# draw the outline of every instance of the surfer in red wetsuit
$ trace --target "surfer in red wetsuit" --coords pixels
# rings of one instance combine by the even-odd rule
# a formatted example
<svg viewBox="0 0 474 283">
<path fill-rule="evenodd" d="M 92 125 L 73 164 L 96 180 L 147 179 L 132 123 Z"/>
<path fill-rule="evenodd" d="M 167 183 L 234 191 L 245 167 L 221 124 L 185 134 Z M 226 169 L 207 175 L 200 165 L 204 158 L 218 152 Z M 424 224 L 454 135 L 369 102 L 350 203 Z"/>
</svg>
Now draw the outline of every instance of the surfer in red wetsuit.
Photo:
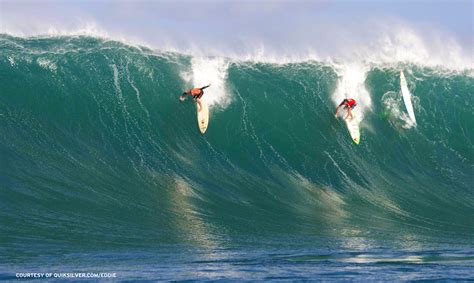
<svg viewBox="0 0 474 283">
<path fill-rule="evenodd" d="M 179 99 L 181 100 L 179 101 L 184 101 L 186 97 L 186 95 L 191 95 L 196 102 L 199 106 L 199 111 L 201 111 L 202 107 L 200 99 L 203 96 L 204 92 L 203 90 L 211 85 L 210 83 L 209 85 L 199 88 L 194 88 L 187 91 L 182 94 Z"/>
<path fill-rule="evenodd" d="M 348 114 L 347 115 L 345 118 L 346 120 L 350 115 L 350 119 L 354 118 L 353 117 L 352 113 L 352 109 L 357 105 L 357 103 L 354 99 L 350 99 L 350 98 L 348 99 L 344 99 L 339 105 L 336 109 L 336 111 L 335 116 L 337 117 L 338 112 L 340 108 L 340 107 L 344 106 L 344 109 L 347 109 Z"/>
</svg>

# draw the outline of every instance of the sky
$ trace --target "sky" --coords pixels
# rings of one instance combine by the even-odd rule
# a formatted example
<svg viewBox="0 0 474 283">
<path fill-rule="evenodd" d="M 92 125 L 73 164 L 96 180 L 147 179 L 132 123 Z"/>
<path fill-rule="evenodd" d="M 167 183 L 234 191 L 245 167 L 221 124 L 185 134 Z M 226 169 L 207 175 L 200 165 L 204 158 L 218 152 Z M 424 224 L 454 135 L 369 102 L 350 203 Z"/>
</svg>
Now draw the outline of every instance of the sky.
<svg viewBox="0 0 474 283">
<path fill-rule="evenodd" d="M 427 48 L 443 48 L 443 44 L 451 44 L 469 55 L 472 61 L 474 33 L 474 0 L 432 0 L 398 1 L 378 0 L 310 1 L 260 0 L 220 1 L 180 0 L 176 1 L 130 0 L 123 1 L 100 0 L 96 1 L 84 0 L 0 0 L 0 32 L 24 36 L 52 33 L 69 33 L 80 30 L 86 30 L 116 38 L 124 38 L 159 49 L 191 50 L 218 54 L 226 52 L 243 53 L 256 52 L 263 49 L 277 53 L 305 52 L 311 50 L 323 56 L 336 52 L 343 53 L 362 46 L 384 44 L 405 44 L 404 38 L 419 40 Z"/>
</svg>

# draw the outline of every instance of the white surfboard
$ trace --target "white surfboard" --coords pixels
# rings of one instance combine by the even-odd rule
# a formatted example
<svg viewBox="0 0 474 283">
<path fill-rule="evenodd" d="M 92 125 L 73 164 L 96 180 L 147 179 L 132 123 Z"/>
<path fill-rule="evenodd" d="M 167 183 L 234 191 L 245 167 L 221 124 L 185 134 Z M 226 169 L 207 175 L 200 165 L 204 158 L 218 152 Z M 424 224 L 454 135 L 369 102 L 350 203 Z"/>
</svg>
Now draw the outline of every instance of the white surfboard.
<svg viewBox="0 0 474 283">
<path fill-rule="evenodd" d="M 199 106 L 196 102 L 197 111 L 197 115 L 198 125 L 201 133 L 204 134 L 206 131 L 208 126 L 209 118 L 209 112 L 207 103 L 203 100 L 201 98 L 201 102 L 202 108 L 200 112 L 199 110 Z"/>
<path fill-rule="evenodd" d="M 409 116 L 411 121 L 415 124 L 416 124 L 416 120 L 411 100 L 411 94 L 408 89 L 406 80 L 402 69 L 400 72 L 400 84 L 403 100 L 407 110 Z"/>
<path fill-rule="evenodd" d="M 360 134 L 359 123 L 357 120 L 356 115 L 353 109 L 352 114 L 353 116 L 352 120 L 350 117 L 346 119 L 345 120 L 346 124 L 352 139 L 355 142 L 353 143 L 359 144 L 360 140 Z"/>
</svg>

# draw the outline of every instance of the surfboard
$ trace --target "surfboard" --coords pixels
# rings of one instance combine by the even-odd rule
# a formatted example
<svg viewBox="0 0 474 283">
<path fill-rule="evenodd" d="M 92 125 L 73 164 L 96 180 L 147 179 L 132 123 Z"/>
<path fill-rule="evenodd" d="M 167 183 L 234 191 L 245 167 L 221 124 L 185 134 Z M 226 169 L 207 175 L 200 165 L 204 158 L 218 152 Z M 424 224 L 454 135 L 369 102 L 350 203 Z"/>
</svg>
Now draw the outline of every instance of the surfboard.
<svg viewBox="0 0 474 283">
<path fill-rule="evenodd" d="M 202 109 L 199 112 L 199 106 L 196 102 L 197 114 L 198 126 L 200 130 L 200 131 L 203 135 L 206 131 L 208 126 L 209 118 L 209 112 L 207 103 L 205 101 L 201 100 Z"/>
<path fill-rule="evenodd" d="M 360 140 L 360 133 L 359 124 L 356 118 L 356 114 L 352 110 L 353 117 L 354 118 L 350 119 L 351 118 L 345 119 L 346 124 L 352 139 L 355 142 L 353 143 L 359 144 Z"/>
<path fill-rule="evenodd" d="M 400 70 L 400 84 L 403 100 L 409 116 L 411 121 L 415 124 L 416 124 L 416 120 L 411 100 L 411 94 L 408 89 L 406 80 L 404 75 L 403 70 Z"/>
</svg>

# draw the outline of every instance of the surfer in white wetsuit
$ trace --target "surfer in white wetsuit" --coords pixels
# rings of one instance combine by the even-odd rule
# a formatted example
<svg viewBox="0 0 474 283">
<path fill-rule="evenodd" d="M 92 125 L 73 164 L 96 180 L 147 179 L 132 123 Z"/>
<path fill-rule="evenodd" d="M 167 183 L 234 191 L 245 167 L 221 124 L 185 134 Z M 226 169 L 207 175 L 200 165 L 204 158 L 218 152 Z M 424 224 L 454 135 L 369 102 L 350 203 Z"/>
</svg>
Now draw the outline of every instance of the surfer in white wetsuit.
<svg viewBox="0 0 474 283">
<path fill-rule="evenodd" d="M 199 105 L 199 111 L 201 111 L 202 107 L 200 99 L 204 94 L 204 92 L 203 90 L 211 85 L 212 84 L 207 84 L 209 85 L 199 88 L 194 88 L 182 93 L 182 94 L 179 99 L 181 100 L 179 101 L 184 101 L 186 97 L 186 95 L 191 95 L 196 103 Z"/>
<path fill-rule="evenodd" d="M 340 108 L 340 107 L 344 106 L 344 109 L 347 109 L 348 114 L 347 115 L 345 118 L 346 120 L 350 115 L 350 119 L 353 119 L 352 110 L 357 104 L 356 100 L 350 98 L 348 99 L 344 99 L 339 105 L 336 109 L 335 117 L 337 117 L 338 112 Z"/>
</svg>

